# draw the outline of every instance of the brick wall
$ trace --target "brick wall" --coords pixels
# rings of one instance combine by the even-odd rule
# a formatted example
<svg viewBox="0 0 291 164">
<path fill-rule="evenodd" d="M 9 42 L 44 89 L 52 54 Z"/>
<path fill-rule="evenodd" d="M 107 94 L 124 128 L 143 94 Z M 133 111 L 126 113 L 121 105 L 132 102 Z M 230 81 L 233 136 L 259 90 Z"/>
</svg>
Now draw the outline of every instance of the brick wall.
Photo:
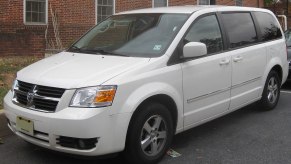
<svg viewBox="0 0 291 164">
<path fill-rule="evenodd" d="M 49 0 L 48 7 L 48 25 L 24 25 L 23 16 L 23 0 L 0 0 L 0 56 L 15 55 L 29 55 L 40 56 L 44 55 L 46 48 L 54 48 L 51 46 L 47 46 L 45 36 L 47 29 L 47 40 L 55 45 L 55 36 L 54 29 L 52 24 L 52 20 L 51 9 L 57 14 L 59 24 L 59 28 L 60 40 L 65 48 L 78 38 L 95 24 L 95 0 L 87 0 L 83 2 L 79 1 L 69 0 L 64 0 L 60 1 L 56 0 Z"/>
<path fill-rule="evenodd" d="M 50 0 L 49 3 L 49 10 L 48 15 L 49 17 L 48 35 L 48 39 L 51 41 L 55 41 L 55 37 L 54 30 L 52 23 L 52 18 L 51 9 L 57 16 L 59 24 L 59 28 L 60 38 L 64 47 L 66 47 L 73 43 L 73 42 L 94 25 L 95 25 L 96 20 L 95 15 L 95 1 L 93 0 L 80 1 L 72 0 L 64 0 L 60 1 L 56 0 Z M 51 47 L 46 47 L 49 48 L 53 48 Z"/>
<path fill-rule="evenodd" d="M 169 6 L 174 6 L 189 5 L 196 5 L 197 3 L 197 1 L 195 0 L 170 0 L 168 3 Z"/>
<path fill-rule="evenodd" d="M 150 0 L 115 0 L 116 5 L 115 9 L 116 7 L 116 13 L 124 11 L 133 10 L 135 9 L 148 8 L 152 7 L 152 1 Z"/>
<path fill-rule="evenodd" d="M 39 56 L 44 54 L 45 47 L 44 34 L 45 28 L 42 27 L 26 26 L 23 25 L 23 1 L 17 0 L 0 0 L 0 56 L 15 55 L 35 55 Z"/>
<path fill-rule="evenodd" d="M 59 34 L 63 47 L 66 47 L 72 43 L 94 25 L 96 21 L 95 12 L 95 0 L 75 1 L 77 0 L 49 0 L 48 21 L 48 25 L 24 25 L 23 20 L 23 0 L 0 0 L 0 56 L 11 55 L 37 55 L 39 56 L 44 54 L 46 48 L 54 48 L 55 42 L 55 37 L 54 30 L 52 23 L 51 8 L 57 16 L 59 24 Z M 129 10 L 152 7 L 152 0 L 116 0 L 115 13 Z M 169 6 L 186 5 L 196 5 L 198 0 L 169 0 Z M 217 0 L 217 5 L 234 5 L 234 0 Z M 243 5 L 257 7 L 257 0 L 243 0 Z M 261 8 L 263 5 L 263 0 L 259 0 L 260 6 Z M 45 38 L 46 31 L 47 29 L 47 40 Z M 46 44 L 48 42 L 54 44 Z"/>
</svg>

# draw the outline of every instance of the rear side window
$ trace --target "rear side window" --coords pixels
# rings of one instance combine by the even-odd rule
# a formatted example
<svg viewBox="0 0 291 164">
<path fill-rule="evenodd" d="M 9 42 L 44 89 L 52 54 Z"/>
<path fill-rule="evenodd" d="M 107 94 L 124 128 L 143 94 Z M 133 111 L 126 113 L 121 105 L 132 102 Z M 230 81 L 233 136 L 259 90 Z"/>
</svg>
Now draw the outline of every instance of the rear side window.
<svg viewBox="0 0 291 164">
<path fill-rule="evenodd" d="M 258 41 L 257 33 L 256 32 L 254 23 L 250 13 L 223 13 L 222 16 L 225 27 L 228 34 L 230 44 L 230 48 L 235 48 L 249 45 L 254 43 Z"/>
<path fill-rule="evenodd" d="M 262 41 L 267 41 L 275 39 L 282 38 L 282 34 L 280 29 L 280 25 L 278 24 L 276 20 L 271 14 L 262 12 L 254 12 L 255 16 L 259 25 L 262 37 Z"/>
<path fill-rule="evenodd" d="M 191 26 L 189 31 L 184 39 L 184 44 L 188 43 L 189 42 L 201 42 L 207 45 L 207 54 L 210 54 L 219 52 L 223 50 L 223 46 L 222 37 L 217 19 L 215 15 L 209 15 L 211 16 L 206 16 L 199 19 Z"/>
</svg>

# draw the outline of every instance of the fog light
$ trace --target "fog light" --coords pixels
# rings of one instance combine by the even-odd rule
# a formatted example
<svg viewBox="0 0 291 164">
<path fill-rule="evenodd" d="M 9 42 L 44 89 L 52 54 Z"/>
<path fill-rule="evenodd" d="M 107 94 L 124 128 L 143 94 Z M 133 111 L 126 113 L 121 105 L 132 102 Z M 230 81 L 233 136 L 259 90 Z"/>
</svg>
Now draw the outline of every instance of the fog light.
<svg viewBox="0 0 291 164">
<path fill-rule="evenodd" d="M 98 139 L 96 138 L 90 138 L 86 139 L 78 138 L 69 137 L 59 136 L 61 137 L 57 138 L 57 144 L 61 145 L 63 147 L 72 148 L 80 150 L 87 150 L 95 148 L 97 143 L 98 143 Z"/>
</svg>

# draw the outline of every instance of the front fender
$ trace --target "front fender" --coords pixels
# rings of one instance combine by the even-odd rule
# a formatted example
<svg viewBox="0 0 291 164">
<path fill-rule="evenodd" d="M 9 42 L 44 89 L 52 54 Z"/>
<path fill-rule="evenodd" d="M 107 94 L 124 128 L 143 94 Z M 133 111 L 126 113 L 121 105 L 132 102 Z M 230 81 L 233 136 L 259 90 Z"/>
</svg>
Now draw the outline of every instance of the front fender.
<svg viewBox="0 0 291 164">
<path fill-rule="evenodd" d="M 174 101 L 177 107 L 177 112 L 178 116 L 177 121 L 177 131 L 180 131 L 183 127 L 183 95 L 172 86 L 166 83 L 158 82 L 151 82 L 153 83 L 148 83 L 141 86 L 137 88 L 128 96 L 126 100 L 123 104 L 121 108 L 121 112 L 128 113 L 132 113 L 137 109 L 139 105 L 147 99 L 153 96 L 163 94 L 168 96 L 172 98 Z"/>
</svg>

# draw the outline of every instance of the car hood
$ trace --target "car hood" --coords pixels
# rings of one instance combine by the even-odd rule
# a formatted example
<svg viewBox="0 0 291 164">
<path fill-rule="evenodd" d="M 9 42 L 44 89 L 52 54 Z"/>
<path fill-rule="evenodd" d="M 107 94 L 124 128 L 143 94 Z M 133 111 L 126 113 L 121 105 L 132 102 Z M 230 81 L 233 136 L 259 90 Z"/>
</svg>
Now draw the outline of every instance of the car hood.
<svg viewBox="0 0 291 164">
<path fill-rule="evenodd" d="M 131 69 L 133 69 L 138 65 L 145 64 L 149 62 L 149 58 L 138 58 L 130 57 L 110 56 L 86 54 L 75 53 L 64 52 L 42 60 L 31 65 L 23 69 L 17 73 L 17 79 L 21 81 L 41 85 L 69 89 L 73 88 L 77 88 L 100 85 L 110 79 Z"/>
</svg>

